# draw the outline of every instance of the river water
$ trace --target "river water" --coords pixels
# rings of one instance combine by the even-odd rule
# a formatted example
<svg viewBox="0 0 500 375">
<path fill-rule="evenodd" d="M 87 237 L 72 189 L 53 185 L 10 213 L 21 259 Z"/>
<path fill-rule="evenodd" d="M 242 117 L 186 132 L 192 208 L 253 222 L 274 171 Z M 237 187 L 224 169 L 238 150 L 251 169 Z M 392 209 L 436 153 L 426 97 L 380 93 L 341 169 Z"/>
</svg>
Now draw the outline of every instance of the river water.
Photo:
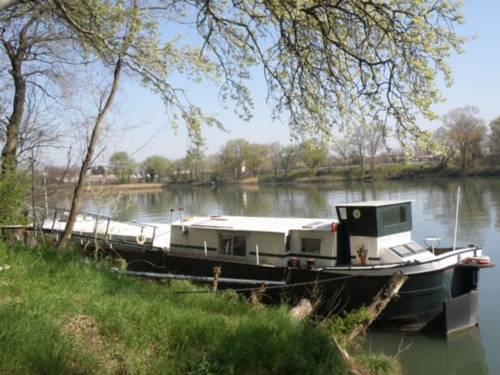
<svg viewBox="0 0 500 375">
<path fill-rule="evenodd" d="M 180 216 L 178 211 L 171 213 L 170 208 L 183 208 L 187 214 L 213 215 L 218 214 L 258 216 L 308 217 L 335 217 L 335 204 L 362 200 L 381 199 L 413 199 L 413 238 L 422 244 L 425 237 L 432 236 L 441 237 L 441 245 L 452 244 L 455 221 L 456 188 L 461 187 L 461 194 L 457 244 L 478 244 L 483 246 L 484 252 L 498 264 L 500 258 L 497 249 L 500 245 L 500 178 L 481 179 L 469 178 L 430 181 L 359 183 L 350 185 L 280 186 L 227 186 L 219 188 L 189 188 L 185 187 L 153 192 L 124 192 L 111 197 L 87 198 L 84 205 L 85 211 L 111 215 L 124 220 L 131 220 L 143 222 L 170 222 L 171 214 L 175 220 Z M 398 352 L 406 374 L 500 374 L 500 355 L 495 350 L 500 341 L 500 293 L 497 285 L 500 281 L 500 264 L 499 268 L 481 270 L 480 283 L 480 326 L 447 339 L 420 335 L 407 335 L 391 333 L 371 333 L 366 342 L 368 350 L 394 355 Z"/>
</svg>

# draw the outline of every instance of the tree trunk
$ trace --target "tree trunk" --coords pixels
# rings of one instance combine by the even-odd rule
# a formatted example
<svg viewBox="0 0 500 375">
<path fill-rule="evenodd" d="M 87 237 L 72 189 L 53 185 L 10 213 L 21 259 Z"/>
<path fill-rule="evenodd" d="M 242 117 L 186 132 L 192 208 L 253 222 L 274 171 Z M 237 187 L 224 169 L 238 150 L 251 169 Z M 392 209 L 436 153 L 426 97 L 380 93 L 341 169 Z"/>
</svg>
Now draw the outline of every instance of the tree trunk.
<svg viewBox="0 0 500 375">
<path fill-rule="evenodd" d="M 0 175 L 4 175 L 15 170 L 17 166 L 17 148 L 19 140 L 19 133 L 24 110 L 26 90 L 26 84 L 21 69 L 20 62 L 12 62 L 13 67 L 12 76 L 13 76 L 15 92 L 13 103 L 13 110 L 6 127 L 6 141 L 2 151 L 2 162 Z"/>
<path fill-rule="evenodd" d="M 361 179 L 364 179 L 365 171 L 365 156 L 363 155 L 361 155 L 360 163 L 361 173 Z"/>
<path fill-rule="evenodd" d="M 104 124 L 104 118 L 110 108 L 117 91 L 122 65 L 121 57 L 120 59 L 119 57 L 115 65 L 111 89 L 106 99 L 104 106 L 100 110 L 96 119 L 89 143 L 88 145 L 86 154 L 81 166 L 78 179 L 74 191 L 69 215 L 64 232 L 58 244 L 58 249 L 64 249 L 66 246 L 71 236 L 80 204 L 80 198 L 84 183 L 87 170 L 90 168 L 93 157 L 95 147 L 101 130 Z"/>
<path fill-rule="evenodd" d="M 373 154 L 370 158 L 370 170 L 371 178 L 373 179 L 375 175 L 375 157 Z"/>
<path fill-rule="evenodd" d="M 388 282 L 377 294 L 368 308 L 369 319 L 362 322 L 353 328 L 350 334 L 346 340 L 347 344 L 351 343 L 355 338 L 365 331 L 380 314 L 391 300 L 396 296 L 403 285 L 409 277 L 399 271 L 398 271 L 393 274 Z"/>
</svg>

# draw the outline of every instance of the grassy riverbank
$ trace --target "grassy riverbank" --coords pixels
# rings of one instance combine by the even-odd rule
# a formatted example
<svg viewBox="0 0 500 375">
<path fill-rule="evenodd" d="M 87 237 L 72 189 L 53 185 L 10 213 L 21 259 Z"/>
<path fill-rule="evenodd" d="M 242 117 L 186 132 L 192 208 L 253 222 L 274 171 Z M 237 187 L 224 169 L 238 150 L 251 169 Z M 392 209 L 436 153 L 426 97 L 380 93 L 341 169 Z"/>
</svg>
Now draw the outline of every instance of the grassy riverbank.
<svg viewBox="0 0 500 375">
<path fill-rule="evenodd" d="M 177 281 L 167 285 L 126 277 L 112 271 L 104 264 L 86 260 L 70 251 L 34 250 L 21 247 L 12 248 L 0 241 L 0 265 L 9 265 L 10 269 L 0 271 L 0 373 L 86 373 L 249 374 L 285 373 L 290 374 L 342 374 L 345 369 L 326 329 L 310 322 L 295 322 L 290 319 L 288 307 L 270 307 L 254 306 L 246 300 L 231 293 L 214 295 L 209 293 L 179 294 L 175 292 L 204 290 L 187 283 Z M 381 373 L 390 367 L 390 360 L 378 357 L 366 360 L 360 357 L 365 365 Z"/>
</svg>

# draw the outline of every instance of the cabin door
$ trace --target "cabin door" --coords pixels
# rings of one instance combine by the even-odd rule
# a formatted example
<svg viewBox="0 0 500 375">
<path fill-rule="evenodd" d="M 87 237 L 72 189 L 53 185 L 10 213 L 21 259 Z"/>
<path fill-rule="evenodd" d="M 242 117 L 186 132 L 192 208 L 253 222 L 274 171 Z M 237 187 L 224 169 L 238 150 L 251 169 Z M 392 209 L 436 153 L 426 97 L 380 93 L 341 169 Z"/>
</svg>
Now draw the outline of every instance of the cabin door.
<svg viewBox="0 0 500 375">
<path fill-rule="evenodd" d="M 345 207 L 337 207 L 337 215 L 340 222 L 337 232 L 337 265 L 351 265 L 350 239 L 350 233 L 348 225 L 347 215 Z"/>
</svg>

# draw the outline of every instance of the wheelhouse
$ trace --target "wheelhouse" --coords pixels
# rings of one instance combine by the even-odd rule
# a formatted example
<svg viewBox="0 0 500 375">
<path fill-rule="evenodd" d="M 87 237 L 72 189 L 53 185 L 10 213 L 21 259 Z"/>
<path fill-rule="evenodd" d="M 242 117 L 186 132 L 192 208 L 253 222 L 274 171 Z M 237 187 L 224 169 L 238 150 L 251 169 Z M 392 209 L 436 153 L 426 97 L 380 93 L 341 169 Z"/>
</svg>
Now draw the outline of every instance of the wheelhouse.
<svg viewBox="0 0 500 375">
<path fill-rule="evenodd" d="M 336 207 L 340 225 L 338 258 L 340 264 L 359 264 L 363 265 L 400 262 L 425 259 L 429 256 L 430 252 L 417 243 L 413 241 L 411 236 L 412 224 L 411 201 L 366 201 L 364 202 L 343 204 Z"/>
</svg>

